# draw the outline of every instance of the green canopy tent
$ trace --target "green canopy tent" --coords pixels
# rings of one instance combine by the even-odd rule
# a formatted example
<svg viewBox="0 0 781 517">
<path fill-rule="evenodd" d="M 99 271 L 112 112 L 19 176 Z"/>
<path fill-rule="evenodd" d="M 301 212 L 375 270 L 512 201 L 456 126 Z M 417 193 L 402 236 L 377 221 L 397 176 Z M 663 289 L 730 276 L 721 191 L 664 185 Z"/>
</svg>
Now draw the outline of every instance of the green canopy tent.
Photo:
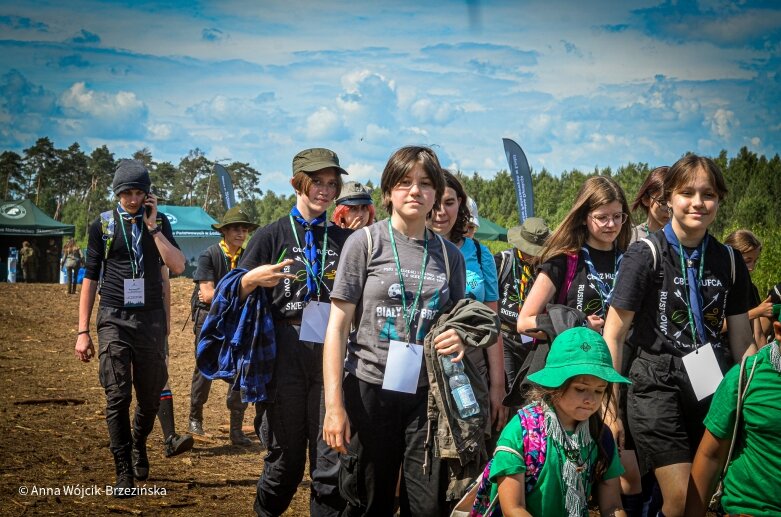
<svg viewBox="0 0 781 517">
<path fill-rule="evenodd" d="M 478 217 L 480 225 L 475 234 L 475 238 L 481 241 L 493 240 L 498 241 L 507 241 L 507 229 L 504 228 L 484 217 Z"/>
<path fill-rule="evenodd" d="M 59 253 L 62 248 L 62 236 L 73 236 L 75 232 L 75 226 L 58 222 L 50 217 L 29 200 L 5 200 L 0 202 L 0 260 L 2 264 L 0 268 L 0 281 L 5 281 L 7 276 L 9 248 L 20 249 L 23 241 L 29 241 L 36 252 L 37 259 L 35 268 L 37 281 L 59 281 L 49 277 L 45 255 L 45 251 L 49 245 L 49 239 L 53 239 Z"/>
<path fill-rule="evenodd" d="M 186 266 L 184 276 L 191 277 L 197 265 L 197 261 L 200 254 L 211 245 L 220 242 L 221 234 L 210 226 L 218 222 L 200 207 L 188 207 L 169 205 L 159 205 L 158 210 L 166 215 L 171 224 L 173 235 L 185 256 Z"/>
</svg>

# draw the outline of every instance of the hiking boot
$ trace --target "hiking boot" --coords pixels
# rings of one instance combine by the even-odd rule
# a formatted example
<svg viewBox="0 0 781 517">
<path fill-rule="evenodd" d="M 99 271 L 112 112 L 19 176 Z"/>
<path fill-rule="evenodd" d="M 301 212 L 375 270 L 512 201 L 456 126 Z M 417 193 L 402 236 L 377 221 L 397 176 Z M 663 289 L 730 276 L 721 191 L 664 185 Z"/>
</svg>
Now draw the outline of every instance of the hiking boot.
<svg viewBox="0 0 781 517">
<path fill-rule="evenodd" d="M 242 429 L 244 413 L 244 410 L 230 410 L 230 440 L 233 445 L 244 446 L 248 446 L 252 444 L 252 441 L 244 434 Z"/>
<path fill-rule="evenodd" d="M 166 457 L 171 457 L 179 455 L 192 449 L 194 440 L 191 434 L 179 435 L 174 433 L 167 438 L 164 444 L 165 446 L 164 453 Z"/>
<path fill-rule="evenodd" d="M 113 492 L 113 496 L 117 498 L 126 498 L 134 496 L 133 490 L 134 486 L 134 477 L 131 466 L 130 455 L 127 450 L 119 453 L 114 453 L 116 473 L 116 481 Z"/>
<path fill-rule="evenodd" d="M 201 420 L 191 418 L 189 422 L 189 432 L 194 435 L 199 435 L 204 437 L 205 433 L 203 429 L 203 425 Z"/>
<path fill-rule="evenodd" d="M 146 445 L 146 438 L 139 438 L 134 431 L 132 434 L 133 439 L 131 451 L 132 467 L 135 480 L 144 481 L 148 478 L 149 472 L 149 464 Z"/>
</svg>

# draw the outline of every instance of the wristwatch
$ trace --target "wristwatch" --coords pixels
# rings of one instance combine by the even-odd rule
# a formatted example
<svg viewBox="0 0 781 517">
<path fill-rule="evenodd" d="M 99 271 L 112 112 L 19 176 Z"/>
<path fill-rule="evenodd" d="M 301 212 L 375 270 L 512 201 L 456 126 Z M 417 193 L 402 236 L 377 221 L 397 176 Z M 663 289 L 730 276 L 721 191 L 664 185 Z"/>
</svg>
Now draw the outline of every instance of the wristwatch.
<svg viewBox="0 0 781 517">
<path fill-rule="evenodd" d="M 152 229 L 148 230 L 148 231 L 150 235 L 154 235 L 160 232 L 161 231 L 161 227 L 158 225 Z"/>
</svg>

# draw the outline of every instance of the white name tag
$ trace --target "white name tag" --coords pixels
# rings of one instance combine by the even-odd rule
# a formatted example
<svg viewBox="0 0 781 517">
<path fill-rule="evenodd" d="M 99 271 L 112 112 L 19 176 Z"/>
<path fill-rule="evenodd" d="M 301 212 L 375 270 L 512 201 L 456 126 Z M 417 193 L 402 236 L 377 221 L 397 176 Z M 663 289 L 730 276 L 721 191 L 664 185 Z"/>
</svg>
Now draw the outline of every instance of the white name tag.
<svg viewBox="0 0 781 517">
<path fill-rule="evenodd" d="M 143 307 L 145 299 L 144 296 L 144 278 L 139 278 L 137 279 L 124 279 L 124 307 Z"/>
<path fill-rule="evenodd" d="M 520 334 L 522 343 L 525 344 L 531 344 L 534 340 L 535 339 L 531 337 L 524 334 Z"/>
<path fill-rule="evenodd" d="M 712 345 L 707 344 L 688 354 L 682 358 L 683 363 L 689 377 L 691 385 L 698 400 L 701 400 L 715 392 L 723 376 L 718 364 Z"/>
<path fill-rule="evenodd" d="M 303 311 L 299 339 L 303 341 L 308 341 L 318 343 L 324 343 L 325 334 L 331 309 L 331 304 L 322 302 L 312 301 L 306 305 Z"/>
<path fill-rule="evenodd" d="M 389 346 L 389 350 L 388 354 L 382 388 L 388 390 L 414 394 L 417 390 L 417 386 L 423 360 L 423 346 L 417 344 L 391 340 Z"/>
</svg>

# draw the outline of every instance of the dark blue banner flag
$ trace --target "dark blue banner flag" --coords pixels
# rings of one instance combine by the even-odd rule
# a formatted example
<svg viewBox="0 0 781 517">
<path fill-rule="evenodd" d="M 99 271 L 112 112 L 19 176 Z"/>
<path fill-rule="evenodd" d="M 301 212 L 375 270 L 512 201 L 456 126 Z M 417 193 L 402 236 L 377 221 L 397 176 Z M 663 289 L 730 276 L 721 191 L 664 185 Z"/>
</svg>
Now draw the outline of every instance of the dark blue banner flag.
<svg viewBox="0 0 781 517">
<path fill-rule="evenodd" d="M 220 190 L 223 200 L 226 211 L 227 210 L 233 207 L 236 203 L 234 189 L 231 177 L 226 169 L 221 164 L 214 164 L 213 170 L 217 176 Z"/>
<path fill-rule="evenodd" d="M 516 195 L 520 219 L 521 224 L 526 218 L 534 216 L 534 205 L 531 173 L 526 156 L 520 146 L 511 139 L 503 138 L 503 143 Z"/>
</svg>

